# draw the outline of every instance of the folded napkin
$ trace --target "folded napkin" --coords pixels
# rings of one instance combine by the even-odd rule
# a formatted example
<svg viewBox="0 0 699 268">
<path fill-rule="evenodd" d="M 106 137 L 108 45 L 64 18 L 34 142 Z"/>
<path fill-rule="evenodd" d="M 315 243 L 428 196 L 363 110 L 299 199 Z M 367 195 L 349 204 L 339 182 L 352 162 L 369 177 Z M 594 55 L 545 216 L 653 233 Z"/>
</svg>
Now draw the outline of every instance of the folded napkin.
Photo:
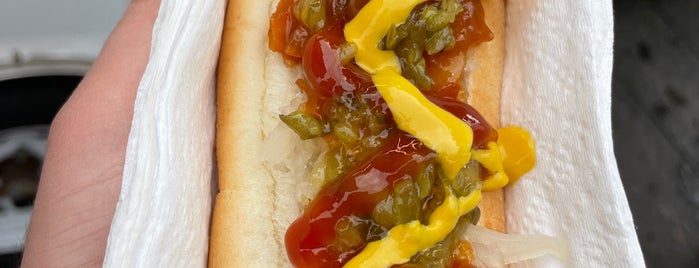
<svg viewBox="0 0 699 268">
<path fill-rule="evenodd" d="M 571 258 L 564 262 L 546 257 L 519 264 L 515 267 L 640 267 L 644 264 L 627 201 L 618 173 L 612 147 L 610 96 L 612 63 L 613 19 L 611 1 L 587 1 L 522 0 L 507 2 L 506 56 L 501 114 L 504 125 L 520 125 L 530 130 L 537 141 L 538 163 L 536 168 L 506 191 L 508 233 L 545 234 L 564 237 L 569 241 Z M 182 1 L 163 0 L 154 31 L 151 57 L 139 89 L 125 167 L 123 187 L 110 235 L 105 266 L 129 267 L 133 266 L 202 267 L 206 262 L 211 193 L 214 117 L 214 76 L 225 2 L 220 0 Z M 185 185 L 171 183 L 180 180 L 192 181 Z"/>
<path fill-rule="evenodd" d="M 644 263 L 627 200 L 620 179 L 614 155 L 611 128 L 611 82 L 613 51 L 613 17 L 611 0 L 599 1 L 556 1 L 521 0 L 507 2 L 506 53 L 501 113 L 503 124 L 521 125 L 530 130 L 537 142 L 538 160 L 536 168 L 506 191 L 507 230 L 512 233 L 543 234 L 566 236 L 570 243 L 570 260 L 563 265 L 573 267 L 643 267 Z M 542 258 L 521 264 L 514 267 L 559 267 L 563 264 L 552 258 Z"/>
<path fill-rule="evenodd" d="M 225 5 L 225 0 L 173 1 L 163 0 L 154 26 L 150 58 L 137 92 L 132 127 L 127 148 L 122 188 L 109 236 L 108 245 L 104 262 L 104 267 L 205 267 L 207 259 L 209 224 L 212 194 L 214 125 L 215 119 L 215 71 L 220 43 Z"/>
</svg>

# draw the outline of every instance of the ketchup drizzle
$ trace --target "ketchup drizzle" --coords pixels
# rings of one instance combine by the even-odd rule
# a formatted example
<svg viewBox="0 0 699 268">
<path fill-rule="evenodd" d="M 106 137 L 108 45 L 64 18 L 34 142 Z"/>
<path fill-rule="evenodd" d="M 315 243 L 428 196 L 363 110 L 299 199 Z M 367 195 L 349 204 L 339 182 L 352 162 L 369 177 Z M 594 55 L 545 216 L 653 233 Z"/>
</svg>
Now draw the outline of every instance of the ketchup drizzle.
<svg viewBox="0 0 699 268">
<path fill-rule="evenodd" d="M 285 243 L 288 256 L 294 265 L 304 267 L 340 267 L 360 252 L 375 234 L 366 233 L 364 242 L 349 249 L 338 249 L 334 227 L 344 216 L 370 220 L 373 208 L 391 193 L 398 182 L 415 178 L 434 157 L 435 153 L 411 136 L 397 129 L 393 123 L 388 126 L 389 135 L 377 152 L 356 164 L 334 181 L 324 186 L 298 219 L 289 226 L 285 236 Z M 352 19 L 368 0 L 326 0 L 328 13 L 326 27 L 316 32 L 308 31 L 293 15 L 294 0 L 281 0 L 270 21 L 269 46 L 271 50 L 281 53 L 289 65 L 302 64 L 305 79 L 301 79 L 296 83 L 306 94 L 308 99 L 301 110 L 323 119 L 335 97 L 361 98 L 378 94 L 369 75 L 351 62 L 343 64 L 340 55 L 341 46 L 346 43 L 343 33 L 344 24 Z M 464 90 L 459 83 L 463 74 L 466 49 L 494 37 L 484 22 L 483 9 L 478 0 L 459 0 L 465 11 L 459 14 L 451 26 L 457 41 L 455 48 L 431 56 L 424 53 L 428 75 L 434 80 L 431 89 L 423 93 L 434 103 L 458 117 L 471 126 L 474 132 L 473 148 L 482 148 L 486 143 L 497 139 L 497 133 L 472 106 L 457 100 L 459 92 Z M 378 97 L 372 108 L 373 112 L 385 114 L 390 119 L 384 100 Z M 455 266 L 468 264 L 454 260 Z"/>
</svg>

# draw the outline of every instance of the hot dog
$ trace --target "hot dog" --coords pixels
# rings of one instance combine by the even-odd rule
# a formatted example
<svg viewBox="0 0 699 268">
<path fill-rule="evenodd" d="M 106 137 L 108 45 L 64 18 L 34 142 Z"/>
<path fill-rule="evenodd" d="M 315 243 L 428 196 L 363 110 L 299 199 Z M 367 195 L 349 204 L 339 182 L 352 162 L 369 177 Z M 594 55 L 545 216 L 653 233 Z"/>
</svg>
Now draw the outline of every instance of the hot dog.
<svg viewBox="0 0 699 268">
<path fill-rule="evenodd" d="M 219 183 L 212 220 L 209 264 L 214 267 L 321 266 L 379 266 L 427 264 L 470 265 L 474 257 L 467 243 L 455 235 L 468 223 L 477 223 L 504 232 L 502 186 L 524 174 L 533 164 L 533 142 L 526 132 L 518 128 L 497 129 L 503 54 L 504 3 L 500 0 L 389 1 L 284 1 L 230 1 L 228 8 L 220 58 L 217 97 L 217 155 Z"/>
</svg>

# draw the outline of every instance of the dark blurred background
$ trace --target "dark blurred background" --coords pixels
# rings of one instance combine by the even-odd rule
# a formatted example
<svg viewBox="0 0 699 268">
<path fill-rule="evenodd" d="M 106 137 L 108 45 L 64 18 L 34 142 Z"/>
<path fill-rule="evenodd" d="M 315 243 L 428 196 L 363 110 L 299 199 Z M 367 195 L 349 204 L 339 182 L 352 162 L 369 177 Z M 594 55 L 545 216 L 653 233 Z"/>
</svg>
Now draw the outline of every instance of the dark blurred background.
<svg viewBox="0 0 699 268">
<path fill-rule="evenodd" d="M 48 125 L 58 110 L 78 84 L 82 77 L 74 75 L 52 75 L 44 76 L 19 78 L 0 81 L 0 132 L 20 128 L 31 129 L 39 125 Z M 8 158 L 4 157 L 0 158 L 0 196 L 6 199 L 8 203 L 0 204 L 0 221 L 5 225 L 0 227 L 0 232 L 8 232 L 14 235 L 22 235 L 23 231 L 15 226 L 24 222 L 25 212 L 31 209 L 36 192 L 39 176 L 39 160 L 26 152 L 20 150 Z M 5 249 L 0 254 L 0 267 L 17 267 L 21 260 L 21 253 Z M 22 245 L 14 237 L 10 237 L 3 241 Z"/>
<path fill-rule="evenodd" d="M 677 0 L 673 1 L 645 0 L 627 1 L 615 0 L 615 54 L 612 87 L 612 114 L 616 155 L 621 176 L 634 218 L 647 267 L 699 267 L 699 0 Z M 24 124 L 49 123 L 58 108 L 79 81 L 80 76 L 50 76 L 41 78 L 0 81 L 0 130 Z M 0 267 L 15 267 L 21 258 L 21 253 L 0 254 Z"/>
<path fill-rule="evenodd" d="M 620 172 L 637 228 L 637 232 L 648 267 L 699 267 L 699 0 L 645 0 L 627 1 L 615 0 L 615 53 L 612 87 L 613 101 L 612 105 L 615 151 Z"/>
</svg>

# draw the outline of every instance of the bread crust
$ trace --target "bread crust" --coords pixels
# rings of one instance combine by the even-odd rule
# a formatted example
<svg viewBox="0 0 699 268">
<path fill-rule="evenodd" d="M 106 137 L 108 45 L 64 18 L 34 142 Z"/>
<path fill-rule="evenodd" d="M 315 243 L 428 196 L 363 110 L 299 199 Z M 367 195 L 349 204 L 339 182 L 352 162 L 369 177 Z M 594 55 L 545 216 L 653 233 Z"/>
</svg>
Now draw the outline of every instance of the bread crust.
<svg viewBox="0 0 699 268">
<path fill-rule="evenodd" d="M 502 83 L 503 64 L 505 51 L 504 46 L 505 11 L 505 0 L 481 0 L 485 15 L 485 22 L 492 32 L 494 37 L 490 42 L 486 42 L 469 50 L 468 56 L 469 60 L 465 74 L 464 82 L 469 91 L 467 102 L 475 107 L 486 119 L 493 126 L 500 126 L 500 106 Z M 504 200 L 503 189 L 483 193 L 483 199 L 479 205 L 481 212 L 481 219 L 478 224 L 500 232 L 505 232 Z"/>
<path fill-rule="evenodd" d="M 262 172 L 261 164 L 257 161 L 262 141 L 259 104 L 265 87 L 264 70 L 264 59 L 266 54 L 270 1 L 228 1 L 219 61 L 217 87 L 217 110 L 216 153 L 218 169 L 219 191 L 216 197 L 211 226 L 209 265 L 213 267 L 275 267 L 277 263 L 265 261 L 270 259 L 269 252 L 282 245 L 267 235 L 274 232 L 274 227 L 268 219 L 273 218 L 270 189 L 274 185 L 274 181 Z"/>
<path fill-rule="evenodd" d="M 268 37 L 269 19 L 279 0 L 258 0 L 254 1 L 229 1 L 226 14 L 218 72 L 217 91 L 217 117 L 216 150 L 219 184 L 219 191 L 216 196 L 212 219 L 209 258 L 209 267 L 254 267 L 289 266 L 285 251 L 283 237 L 288 224 L 300 214 L 302 200 L 287 207 L 278 194 L 289 190 L 290 181 L 281 181 L 261 162 L 265 137 L 264 112 L 260 107 L 265 106 L 266 98 L 274 94 L 293 94 L 299 90 L 293 84 L 280 88 L 278 83 L 268 82 L 280 68 L 271 71 L 269 58 L 279 57 L 268 49 Z M 493 126 L 499 125 L 499 107 L 504 51 L 504 0 L 481 0 L 486 16 L 486 23 L 494 34 L 494 40 L 471 49 L 464 82 L 469 91 L 468 102 L 478 109 Z M 502 191 L 485 193 L 481 206 L 483 226 L 504 232 L 504 205 Z M 296 72 L 291 68 L 286 68 L 290 72 Z"/>
</svg>

